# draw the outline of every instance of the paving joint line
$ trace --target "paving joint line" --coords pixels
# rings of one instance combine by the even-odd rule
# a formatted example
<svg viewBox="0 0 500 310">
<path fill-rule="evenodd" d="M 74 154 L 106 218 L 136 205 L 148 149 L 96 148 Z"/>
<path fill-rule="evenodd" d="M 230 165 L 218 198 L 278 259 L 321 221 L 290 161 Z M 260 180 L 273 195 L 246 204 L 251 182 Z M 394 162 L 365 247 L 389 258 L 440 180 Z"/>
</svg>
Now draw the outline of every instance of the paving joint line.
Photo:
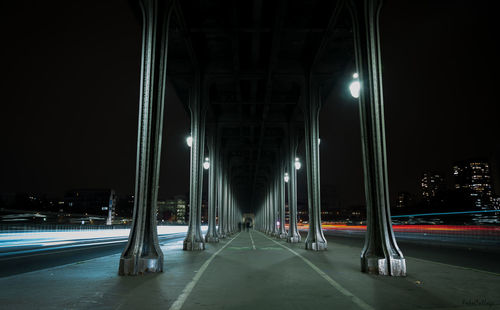
<svg viewBox="0 0 500 310">
<path fill-rule="evenodd" d="M 250 236 L 253 250 L 257 250 L 256 249 L 254 242 L 254 239 L 253 239 L 251 231 L 249 231 Z"/>
<path fill-rule="evenodd" d="M 263 234 L 262 235 L 266 238 L 270 240 L 284 248 L 289 251 L 296 256 L 300 258 L 310 267 L 315 271 L 331 285 L 341 293 L 345 296 L 350 298 L 352 302 L 364 310 L 375 310 L 375 309 L 352 293 L 330 277 L 318 267 L 309 260 L 297 252 L 290 248 L 270 238 Z"/>
<path fill-rule="evenodd" d="M 180 310 L 190 294 L 205 271 L 214 258 L 223 250 L 235 239 L 241 234 L 239 233 L 230 240 L 222 247 L 211 256 L 200 268 L 196 273 L 192 280 L 186 286 L 178 297 L 176 301 L 172 304 L 169 310 Z"/>
</svg>

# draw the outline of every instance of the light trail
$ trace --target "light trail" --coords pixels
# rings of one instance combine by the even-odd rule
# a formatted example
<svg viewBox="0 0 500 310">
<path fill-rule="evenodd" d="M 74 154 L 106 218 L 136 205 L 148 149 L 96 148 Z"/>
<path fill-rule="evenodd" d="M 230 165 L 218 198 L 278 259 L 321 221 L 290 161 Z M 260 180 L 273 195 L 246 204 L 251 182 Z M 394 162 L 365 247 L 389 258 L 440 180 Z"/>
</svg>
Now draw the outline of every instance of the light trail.
<svg viewBox="0 0 500 310">
<path fill-rule="evenodd" d="M 482 213 L 487 213 L 496 212 L 500 213 L 500 210 L 481 210 L 477 211 L 465 211 L 451 212 L 431 213 L 414 214 L 408 215 L 399 215 L 391 216 L 391 218 L 411 217 L 420 216 L 425 216 L 444 215 L 452 215 L 463 214 Z"/>
<path fill-rule="evenodd" d="M 478 225 L 427 225 L 417 224 L 415 225 L 393 225 L 393 230 L 396 232 L 438 234 L 444 234 L 468 236 L 473 236 L 479 239 L 482 237 L 490 239 L 500 239 L 500 226 Z M 366 231 L 366 225 L 358 225 L 336 224 L 326 222 L 322 224 L 323 230 L 332 231 Z M 309 226 L 308 224 L 297 223 L 300 230 L 308 230 Z"/>
<path fill-rule="evenodd" d="M 72 230 L 64 231 L 33 231 L 33 230 L 21 232 L 6 232 L 0 233 L 0 249 L 4 249 L 6 250 L 21 247 L 46 247 L 61 244 L 73 244 L 85 241 L 99 240 L 124 239 L 128 238 L 131 229 L 102 229 L 100 230 Z M 180 233 L 186 233 L 188 228 L 187 226 L 158 226 L 157 231 L 159 236 L 165 236 Z M 206 231 L 207 226 L 202 226 L 202 231 Z"/>
</svg>

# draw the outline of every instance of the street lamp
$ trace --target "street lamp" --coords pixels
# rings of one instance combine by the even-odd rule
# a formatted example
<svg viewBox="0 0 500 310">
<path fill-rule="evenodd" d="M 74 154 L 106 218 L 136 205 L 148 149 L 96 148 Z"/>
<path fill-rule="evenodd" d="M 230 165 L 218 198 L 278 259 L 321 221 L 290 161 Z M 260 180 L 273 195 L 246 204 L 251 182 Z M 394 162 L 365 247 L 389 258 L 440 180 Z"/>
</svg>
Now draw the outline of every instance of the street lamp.
<svg viewBox="0 0 500 310">
<path fill-rule="evenodd" d="M 298 157 L 296 157 L 295 160 L 295 166 L 296 170 L 299 170 L 301 167 L 301 163 Z"/>
<path fill-rule="evenodd" d="M 349 86 L 350 94 L 351 92 L 352 97 L 357 98 L 359 98 L 361 85 L 360 84 L 358 72 L 353 74 L 353 79 L 354 79 Z"/>
<path fill-rule="evenodd" d="M 186 138 L 186 142 L 188 146 L 188 147 L 192 147 L 192 144 L 193 140 L 192 136 L 190 136 Z"/>
<path fill-rule="evenodd" d="M 286 173 L 284 175 L 284 180 L 287 184 L 289 181 L 289 175 L 290 174 Z"/>
<path fill-rule="evenodd" d="M 210 164 L 209 159 L 210 158 L 206 157 L 204 163 L 203 162 L 203 167 L 206 171 L 207 170 L 210 168 Z"/>
</svg>

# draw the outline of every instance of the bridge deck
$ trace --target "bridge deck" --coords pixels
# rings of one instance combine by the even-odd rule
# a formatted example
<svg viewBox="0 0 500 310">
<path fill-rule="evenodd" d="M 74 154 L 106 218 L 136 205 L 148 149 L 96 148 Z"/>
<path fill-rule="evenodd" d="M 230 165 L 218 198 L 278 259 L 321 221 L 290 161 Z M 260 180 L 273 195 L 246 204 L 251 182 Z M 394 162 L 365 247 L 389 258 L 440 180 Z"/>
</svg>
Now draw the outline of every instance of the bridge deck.
<svg viewBox="0 0 500 310">
<path fill-rule="evenodd" d="M 359 248 L 329 241 L 329 250 L 324 252 L 311 252 L 303 249 L 303 244 L 292 245 L 266 236 L 258 231 L 249 231 L 227 238 L 217 245 L 209 244 L 204 252 L 183 252 L 181 243 L 169 243 L 162 245 L 165 255 L 165 271 L 161 274 L 132 277 L 117 277 L 118 255 L 109 256 L 0 279 L 0 308 L 17 309 L 226 309 L 411 309 L 417 308 L 440 309 L 500 309 L 500 278 L 498 274 L 479 271 L 407 257 L 408 277 L 397 278 L 367 275 L 359 271 Z"/>
</svg>

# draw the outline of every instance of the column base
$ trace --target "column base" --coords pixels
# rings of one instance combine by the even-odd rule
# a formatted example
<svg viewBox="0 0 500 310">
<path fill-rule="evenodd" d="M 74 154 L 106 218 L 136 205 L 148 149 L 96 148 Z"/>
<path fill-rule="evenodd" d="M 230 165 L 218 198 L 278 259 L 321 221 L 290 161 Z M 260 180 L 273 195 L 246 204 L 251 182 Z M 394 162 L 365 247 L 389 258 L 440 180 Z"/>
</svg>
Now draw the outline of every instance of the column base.
<svg viewBox="0 0 500 310">
<path fill-rule="evenodd" d="M 123 276 L 130 276 L 141 275 L 147 273 L 154 273 L 163 272 L 163 256 L 152 258 L 144 257 L 139 259 L 135 257 L 127 258 L 120 258 L 119 269 L 118 275 Z"/>
<path fill-rule="evenodd" d="M 392 258 L 370 257 L 361 257 L 361 271 L 366 273 L 373 274 L 392 276 L 406 276 L 406 263 L 404 258 Z"/>
<path fill-rule="evenodd" d="M 200 242 L 194 241 L 196 242 L 191 241 L 187 241 L 185 240 L 183 244 L 183 250 L 188 251 L 194 251 L 205 250 L 205 246 L 204 242 Z"/>
<path fill-rule="evenodd" d="M 315 251 L 320 251 L 327 250 L 327 242 L 308 242 L 306 241 L 305 245 L 305 249 Z"/>
<path fill-rule="evenodd" d="M 219 238 L 216 236 L 210 236 L 206 235 L 205 238 L 205 242 L 211 243 L 215 243 L 219 242 Z"/>
<path fill-rule="evenodd" d="M 281 239 L 286 239 L 287 237 L 287 233 L 283 233 L 285 232 L 281 233 L 280 233 L 278 237 Z"/>
<path fill-rule="evenodd" d="M 301 242 L 301 238 L 300 235 L 295 235 L 297 236 L 287 236 L 287 240 L 285 240 L 289 243 L 297 243 Z"/>
</svg>

